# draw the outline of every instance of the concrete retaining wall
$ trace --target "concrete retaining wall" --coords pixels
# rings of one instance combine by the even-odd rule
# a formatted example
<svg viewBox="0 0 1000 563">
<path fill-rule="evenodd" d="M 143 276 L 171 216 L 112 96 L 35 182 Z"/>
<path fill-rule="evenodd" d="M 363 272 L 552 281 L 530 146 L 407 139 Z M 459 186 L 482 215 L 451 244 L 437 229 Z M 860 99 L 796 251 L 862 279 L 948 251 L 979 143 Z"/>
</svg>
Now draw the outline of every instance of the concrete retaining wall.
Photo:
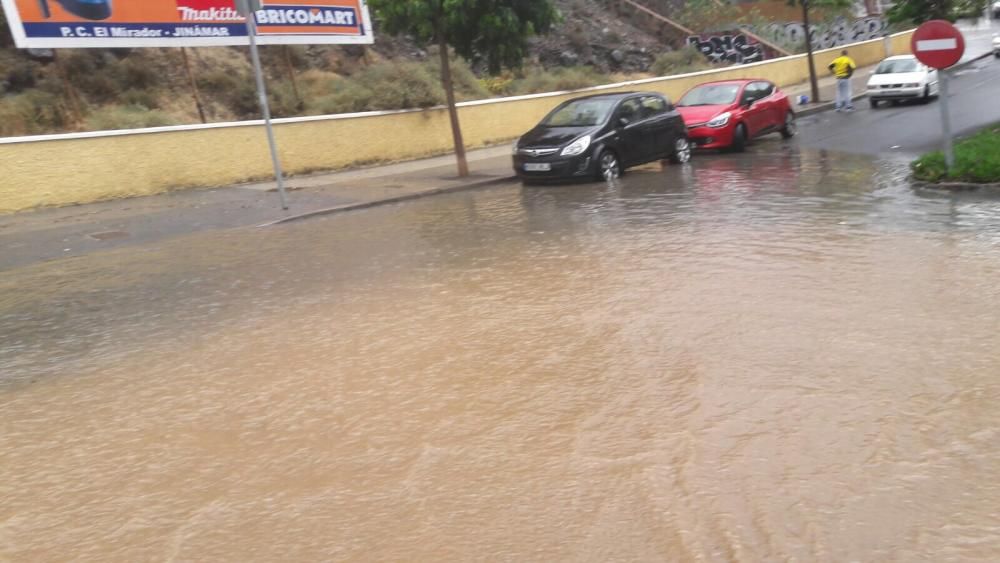
<svg viewBox="0 0 1000 563">
<path fill-rule="evenodd" d="M 261 121 L 11 138 L 0 139 L 0 214 L 44 206 L 65 205 L 159 193 L 180 188 L 220 186 L 267 177 L 272 173 Z M 284 168 L 291 174 L 334 169 L 371 162 L 412 159 L 451 151 L 451 135 L 445 108 L 423 110 L 337 115 L 276 120 L 276 135 Z M 694 85 L 713 80 L 758 77 L 786 86 L 808 80 L 807 60 L 801 55 L 754 64 L 664 78 L 648 79 L 575 91 L 469 102 L 459 106 L 463 130 L 469 148 L 512 139 L 529 129 L 556 104 L 584 92 L 642 90 L 658 91 L 675 100 Z M 840 49 L 847 47 L 860 66 L 873 64 L 885 57 L 882 39 L 816 53 L 820 74 Z M 908 53 L 911 31 L 891 37 L 894 54 Z"/>
</svg>

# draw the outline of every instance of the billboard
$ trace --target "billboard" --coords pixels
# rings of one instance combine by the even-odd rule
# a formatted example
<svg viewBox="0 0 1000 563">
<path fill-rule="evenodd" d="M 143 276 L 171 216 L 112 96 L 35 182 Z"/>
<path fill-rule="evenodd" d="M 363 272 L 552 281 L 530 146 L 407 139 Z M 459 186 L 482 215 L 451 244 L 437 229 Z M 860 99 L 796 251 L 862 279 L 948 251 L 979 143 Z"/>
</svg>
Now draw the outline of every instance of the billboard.
<svg viewBox="0 0 1000 563">
<path fill-rule="evenodd" d="M 163 47 L 243 45 L 248 43 L 244 18 L 237 13 L 233 0 L 1 0 L 18 48 Z M 260 44 L 369 44 L 373 42 L 371 23 L 365 0 L 264 0 L 256 16 Z"/>
</svg>

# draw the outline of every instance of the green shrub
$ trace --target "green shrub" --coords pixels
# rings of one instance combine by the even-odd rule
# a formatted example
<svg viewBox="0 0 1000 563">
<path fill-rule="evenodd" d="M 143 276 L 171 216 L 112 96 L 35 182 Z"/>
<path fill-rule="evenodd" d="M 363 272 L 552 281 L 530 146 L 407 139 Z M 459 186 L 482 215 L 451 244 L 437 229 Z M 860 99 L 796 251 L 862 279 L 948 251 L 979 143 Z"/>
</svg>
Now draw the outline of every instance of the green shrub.
<svg viewBox="0 0 1000 563">
<path fill-rule="evenodd" d="M 510 95 L 512 91 L 512 87 L 515 79 L 513 75 L 509 73 L 504 73 L 498 76 L 490 76 L 480 79 L 480 83 L 490 95 L 497 96 L 503 96 Z"/>
<path fill-rule="evenodd" d="M 143 107 L 147 109 L 155 109 L 159 107 L 159 103 L 153 91 L 149 90 L 143 90 L 132 88 L 123 92 L 118 98 L 117 102 L 129 106 Z"/>
<path fill-rule="evenodd" d="M 35 74 L 37 65 L 32 64 L 28 61 L 19 60 L 12 64 L 5 76 L 0 76 L 0 82 L 4 85 L 3 92 L 8 93 L 18 93 L 35 87 L 36 83 L 36 78 Z"/>
<path fill-rule="evenodd" d="M 536 67 L 526 70 L 523 77 L 514 81 L 511 87 L 512 93 L 518 95 L 579 89 L 613 82 L 610 77 L 601 73 L 592 67 L 582 66 L 575 67 L 561 67 L 548 70 Z"/>
<path fill-rule="evenodd" d="M 368 106 L 367 98 L 370 94 L 370 90 L 358 83 L 348 80 L 336 80 L 331 82 L 329 94 L 310 99 L 306 104 L 308 113 L 322 115 L 365 111 Z"/>
<path fill-rule="evenodd" d="M 215 70 L 200 74 L 196 79 L 197 85 L 207 98 L 217 100 L 241 118 L 249 118 L 259 114 L 259 104 L 253 79 L 248 76 L 221 70 Z"/>
<path fill-rule="evenodd" d="M 159 73 L 150 65 L 148 61 L 135 55 L 132 55 L 124 59 L 113 65 L 113 75 L 120 87 L 138 89 L 151 89 L 159 85 L 161 77 Z"/>
<path fill-rule="evenodd" d="M 991 127 L 969 138 L 962 140 L 955 145 L 955 166 L 949 171 L 946 166 L 944 154 L 939 151 L 926 154 L 911 164 L 915 179 L 931 182 L 953 181 L 975 183 L 1000 183 L 1000 127 Z"/>
<path fill-rule="evenodd" d="M 97 110 L 86 117 L 86 126 L 88 130 L 101 130 L 134 129 L 148 127 L 164 126 L 171 124 L 170 117 L 158 110 L 152 110 L 139 106 L 107 106 Z"/>
<path fill-rule="evenodd" d="M 332 91 L 309 102 L 310 113 L 339 113 L 420 108 L 430 107 L 445 103 L 445 95 L 438 76 L 432 70 L 434 66 L 426 63 L 402 62 L 384 62 L 366 68 L 350 77 L 334 80 L 328 86 Z M 467 87 L 460 74 L 456 73 L 456 92 Z M 473 79 L 476 90 L 484 91 L 481 85 Z"/>
<path fill-rule="evenodd" d="M 456 96 L 459 101 L 474 100 L 489 97 L 489 92 L 472 70 L 467 61 L 453 54 L 450 60 L 451 73 Z M 440 64 L 437 48 L 432 48 L 426 61 L 422 63 L 435 82 L 440 84 Z"/>
<path fill-rule="evenodd" d="M 63 130 L 69 126 L 68 113 L 63 99 L 59 95 L 36 89 L 19 94 L 0 97 L 0 137 L 50 133 L 56 131 Z"/>
<path fill-rule="evenodd" d="M 61 56 L 60 64 L 72 84 L 88 99 L 100 104 L 114 103 L 118 102 L 120 93 L 129 90 L 154 90 L 161 82 L 161 75 L 151 64 L 147 56 L 140 51 L 131 52 L 127 50 L 72 50 Z"/>
<path fill-rule="evenodd" d="M 691 72 L 708 69 L 713 66 L 700 51 L 690 46 L 687 46 L 681 49 L 661 54 L 655 60 L 650 70 L 657 76 L 666 76 Z"/>
<path fill-rule="evenodd" d="M 271 80 L 268 85 L 268 95 L 271 112 L 274 117 L 293 117 L 301 114 L 304 108 L 304 104 L 296 97 L 294 88 L 289 80 L 279 82 Z"/>
</svg>

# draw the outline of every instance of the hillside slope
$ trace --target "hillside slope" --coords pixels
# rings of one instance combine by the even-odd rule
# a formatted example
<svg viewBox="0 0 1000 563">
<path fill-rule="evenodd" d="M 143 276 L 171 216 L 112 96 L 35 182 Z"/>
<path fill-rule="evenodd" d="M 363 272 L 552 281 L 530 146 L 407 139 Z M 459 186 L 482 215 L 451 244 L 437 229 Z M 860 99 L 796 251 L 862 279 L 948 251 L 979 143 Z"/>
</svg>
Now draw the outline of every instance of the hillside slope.
<svg viewBox="0 0 1000 563">
<path fill-rule="evenodd" d="M 246 49 L 235 47 L 184 49 L 118 49 L 21 51 L 14 48 L 5 22 L 0 30 L 0 137 L 65 131 L 120 128 L 200 122 L 202 113 L 207 122 L 252 118 L 258 115 Z M 407 38 L 381 35 L 376 26 L 376 43 L 370 47 L 350 46 L 270 47 L 261 48 L 276 116 L 283 116 L 433 105 L 441 100 L 433 52 Z M 577 87 L 648 72 L 657 55 L 670 50 L 662 37 L 638 27 L 635 12 L 609 0 L 554 0 L 563 17 L 551 34 L 531 39 L 531 51 L 524 70 L 492 79 L 463 61 L 456 61 L 460 97 L 466 99 L 550 89 Z"/>
</svg>

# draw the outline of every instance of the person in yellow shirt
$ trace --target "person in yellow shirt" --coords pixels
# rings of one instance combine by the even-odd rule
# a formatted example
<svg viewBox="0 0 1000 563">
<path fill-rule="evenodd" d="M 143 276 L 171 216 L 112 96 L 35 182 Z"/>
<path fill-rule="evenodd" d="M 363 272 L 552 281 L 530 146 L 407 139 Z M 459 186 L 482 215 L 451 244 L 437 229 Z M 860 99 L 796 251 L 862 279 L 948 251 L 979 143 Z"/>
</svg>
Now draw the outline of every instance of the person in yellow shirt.
<svg viewBox="0 0 1000 563">
<path fill-rule="evenodd" d="M 846 111 L 854 111 L 851 84 L 851 78 L 856 68 L 856 64 L 848 55 L 848 50 L 843 50 L 840 57 L 833 60 L 828 67 L 837 79 L 837 86 L 835 107 L 837 112 Z"/>
</svg>

